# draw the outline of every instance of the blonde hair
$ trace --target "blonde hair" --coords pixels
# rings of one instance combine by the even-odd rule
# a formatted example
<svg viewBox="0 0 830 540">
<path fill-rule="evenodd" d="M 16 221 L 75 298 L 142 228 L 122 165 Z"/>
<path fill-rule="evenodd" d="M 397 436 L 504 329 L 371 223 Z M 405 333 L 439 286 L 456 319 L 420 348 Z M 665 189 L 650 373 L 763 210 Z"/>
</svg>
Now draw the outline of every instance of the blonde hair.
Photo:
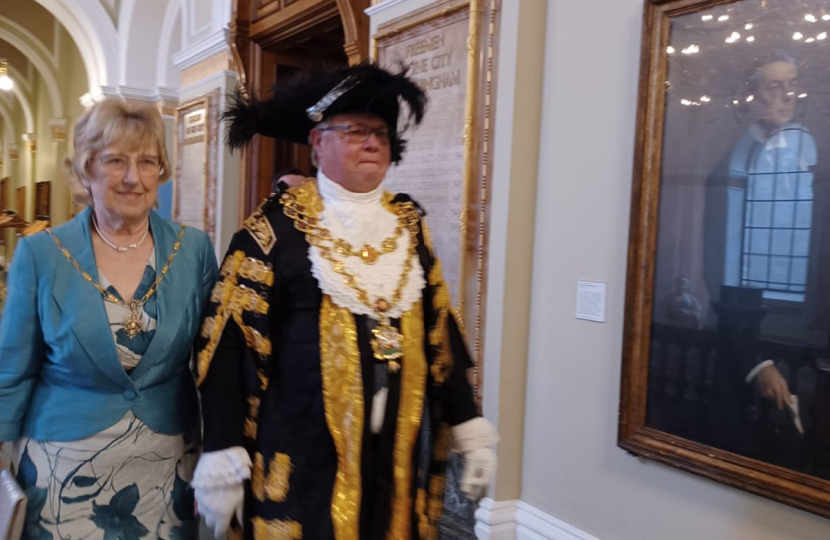
<svg viewBox="0 0 830 540">
<path fill-rule="evenodd" d="M 145 146 L 156 145 L 161 163 L 160 183 L 166 182 L 172 173 L 165 142 L 165 127 L 159 111 L 153 105 L 125 101 L 120 98 L 107 98 L 87 110 L 74 126 L 74 155 L 70 158 L 66 158 L 65 164 L 69 172 L 74 202 L 83 205 L 90 205 L 92 201 L 87 186 L 92 179 L 89 167 L 94 156 L 113 144 L 124 143 L 130 146 Z"/>
</svg>

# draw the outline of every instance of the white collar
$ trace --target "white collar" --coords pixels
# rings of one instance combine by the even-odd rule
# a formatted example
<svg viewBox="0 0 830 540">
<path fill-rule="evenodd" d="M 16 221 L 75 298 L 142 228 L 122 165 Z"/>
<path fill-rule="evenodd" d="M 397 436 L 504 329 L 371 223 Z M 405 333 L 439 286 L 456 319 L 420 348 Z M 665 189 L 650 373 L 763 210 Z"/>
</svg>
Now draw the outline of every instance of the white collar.
<svg viewBox="0 0 830 540">
<path fill-rule="evenodd" d="M 785 126 L 771 135 L 768 135 L 766 131 L 756 122 L 751 125 L 749 129 L 750 135 L 759 143 L 764 144 L 765 150 L 771 150 L 777 148 L 788 148 L 789 146 L 786 138 L 785 131 L 789 128 L 798 127 L 797 123 L 791 123 Z"/>
<path fill-rule="evenodd" d="M 321 222 L 330 232 L 333 237 L 345 240 L 358 248 L 365 245 L 379 246 L 384 239 L 392 235 L 398 223 L 398 216 L 384 206 L 382 185 L 368 193 L 353 193 L 332 181 L 320 170 L 318 176 L 318 191 L 325 206 L 320 215 Z M 355 257 L 343 257 L 333 254 L 357 280 L 373 302 L 380 298 L 391 299 L 394 295 L 409 255 L 409 230 L 404 228 L 403 235 L 398 241 L 395 251 L 383 255 L 375 264 L 367 265 Z M 355 291 L 345 283 L 342 275 L 334 270 L 331 262 L 322 256 L 319 248 L 310 243 L 308 252 L 312 267 L 312 274 L 317 280 L 322 292 L 330 296 L 336 305 L 348 309 L 353 313 L 377 318 L 377 313 L 357 299 Z M 423 269 L 416 256 L 398 304 L 387 313 L 392 318 L 397 318 L 410 309 L 421 298 L 423 289 L 426 285 Z"/>
<path fill-rule="evenodd" d="M 324 206 L 328 207 L 334 205 L 341 203 L 352 204 L 377 204 L 381 203 L 383 195 L 383 182 L 376 188 L 370 192 L 362 193 L 357 193 L 350 191 L 328 178 L 324 173 L 322 169 L 319 169 L 317 174 L 318 184 L 318 191 L 323 200 Z"/>
</svg>

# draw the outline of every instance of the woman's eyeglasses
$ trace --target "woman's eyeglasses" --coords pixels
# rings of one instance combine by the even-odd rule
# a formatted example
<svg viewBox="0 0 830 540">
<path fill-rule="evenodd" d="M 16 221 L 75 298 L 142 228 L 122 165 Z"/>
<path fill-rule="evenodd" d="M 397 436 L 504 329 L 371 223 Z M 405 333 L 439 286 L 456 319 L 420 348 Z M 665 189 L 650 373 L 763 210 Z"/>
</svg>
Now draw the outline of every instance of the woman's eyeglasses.
<svg viewBox="0 0 830 540">
<path fill-rule="evenodd" d="M 133 162 L 134 162 L 139 173 L 143 177 L 151 177 L 158 176 L 162 173 L 161 158 L 154 156 L 140 156 L 134 159 L 118 154 L 102 154 L 99 159 L 106 173 L 112 176 L 124 176 L 127 172 Z"/>
</svg>

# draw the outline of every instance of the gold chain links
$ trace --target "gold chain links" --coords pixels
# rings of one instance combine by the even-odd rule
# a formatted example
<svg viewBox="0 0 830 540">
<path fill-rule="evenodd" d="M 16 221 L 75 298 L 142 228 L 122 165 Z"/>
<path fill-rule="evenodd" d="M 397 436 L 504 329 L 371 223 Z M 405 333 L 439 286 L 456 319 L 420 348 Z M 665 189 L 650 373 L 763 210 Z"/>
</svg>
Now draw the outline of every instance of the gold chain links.
<svg viewBox="0 0 830 540">
<path fill-rule="evenodd" d="M 167 259 L 166 263 L 159 273 L 157 278 L 142 298 L 138 300 L 133 299 L 126 301 L 122 300 L 105 289 L 86 272 L 63 245 L 57 237 L 48 228 L 46 231 L 53 239 L 62 253 L 70 264 L 76 268 L 84 279 L 93 286 L 103 295 L 104 299 L 112 303 L 133 309 L 142 307 L 152 296 L 169 270 L 172 262 L 178 253 L 185 230 L 185 225 L 181 225 L 181 229 L 172 250 Z"/>
<path fill-rule="evenodd" d="M 384 314 L 395 306 L 401 299 L 403 290 L 408 282 L 408 276 L 417 253 L 417 235 L 419 231 L 420 216 L 412 202 L 406 202 L 396 205 L 395 211 L 398 219 L 397 236 L 383 241 L 384 243 L 393 242 L 397 245 L 397 239 L 401 236 L 403 228 L 407 228 L 410 234 L 408 254 L 397 287 L 394 291 L 390 300 L 379 298 L 373 305 L 367 291 L 359 286 L 356 276 L 347 270 L 344 262 L 336 259 L 332 253 L 332 249 L 342 254 L 337 248 L 339 243 L 349 244 L 343 240 L 333 239 L 329 230 L 321 226 L 319 218 L 306 215 L 304 207 L 298 203 L 294 195 L 287 192 L 281 195 L 285 215 L 294 220 L 296 230 L 304 233 L 308 242 L 319 249 L 321 256 L 330 262 L 334 271 L 343 276 L 345 284 L 355 292 L 359 301 L 379 314 Z M 388 249 L 388 244 L 382 249 Z M 394 248 L 387 252 L 393 252 Z"/>
</svg>

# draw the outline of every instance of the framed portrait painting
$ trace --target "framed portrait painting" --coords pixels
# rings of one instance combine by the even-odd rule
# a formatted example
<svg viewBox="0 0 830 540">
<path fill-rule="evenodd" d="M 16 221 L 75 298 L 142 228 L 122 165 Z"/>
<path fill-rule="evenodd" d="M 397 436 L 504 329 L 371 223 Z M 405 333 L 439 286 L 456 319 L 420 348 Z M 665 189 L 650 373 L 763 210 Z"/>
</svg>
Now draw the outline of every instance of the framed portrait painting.
<svg viewBox="0 0 830 540">
<path fill-rule="evenodd" d="M 830 518 L 830 74 L 830 0 L 648 0 L 645 7 L 629 252 L 619 434 L 619 445 L 629 451 Z"/>
</svg>

